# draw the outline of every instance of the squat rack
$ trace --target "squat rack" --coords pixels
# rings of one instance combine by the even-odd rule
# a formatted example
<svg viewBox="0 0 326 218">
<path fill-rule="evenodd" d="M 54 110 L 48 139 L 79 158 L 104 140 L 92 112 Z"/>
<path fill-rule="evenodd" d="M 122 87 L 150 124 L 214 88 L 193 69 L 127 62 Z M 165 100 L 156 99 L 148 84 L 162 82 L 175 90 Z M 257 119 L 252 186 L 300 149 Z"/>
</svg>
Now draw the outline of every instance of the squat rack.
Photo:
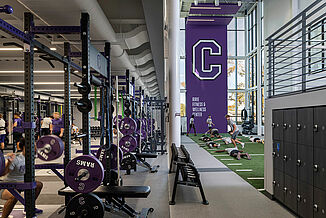
<svg viewBox="0 0 326 218">
<path fill-rule="evenodd" d="M 91 67 L 106 79 L 106 97 L 109 101 L 111 96 L 109 88 L 111 84 L 110 75 L 110 43 L 105 43 L 105 57 L 95 48 L 90 44 L 89 23 L 89 15 L 86 13 L 82 13 L 80 26 L 34 26 L 33 14 L 29 12 L 24 12 L 24 31 L 19 30 L 12 25 L 0 19 L 0 30 L 5 32 L 24 43 L 24 96 L 25 112 L 23 126 L 25 134 L 25 167 L 24 186 L 26 189 L 24 193 L 25 199 L 21 199 L 20 195 L 16 197 L 25 202 L 26 217 L 34 217 L 35 213 L 35 149 L 35 129 L 36 127 L 34 117 L 34 47 L 40 51 L 50 56 L 55 60 L 64 64 L 64 89 L 65 87 L 64 100 L 65 105 L 64 110 L 64 128 L 66 133 L 71 133 L 71 112 L 70 89 L 70 73 L 71 68 L 82 70 L 82 81 L 89 83 L 98 79 L 90 74 Z M 41 43 L 34 39 L 35 34 L 80 34 L 82 42 L 82 52 L 78 54 L 70 51 L 70 43 L 64 43 L 64 54 L 63 56 Z M 89 113 L 83 113 L 83 127 L 85 134 L 83 138 L 83 154 L 89 154 L 90 150 L 90 122 Z M 65 134 L 64 138 L 65 142 L 64 161 L 64 168 L 70 160 L 70 152 L 71 138 L 70 134 Z M 111 122 L 109 114 L 111 107 L 108 106 L 106 120 L 106 145 L 110 145 L 111 139 Z M 80 55 L 82 58 L 82 68 L 71 61 L 70 57 Z M 89 94 L 82 96 L 89 99 Z"/>
</svg>

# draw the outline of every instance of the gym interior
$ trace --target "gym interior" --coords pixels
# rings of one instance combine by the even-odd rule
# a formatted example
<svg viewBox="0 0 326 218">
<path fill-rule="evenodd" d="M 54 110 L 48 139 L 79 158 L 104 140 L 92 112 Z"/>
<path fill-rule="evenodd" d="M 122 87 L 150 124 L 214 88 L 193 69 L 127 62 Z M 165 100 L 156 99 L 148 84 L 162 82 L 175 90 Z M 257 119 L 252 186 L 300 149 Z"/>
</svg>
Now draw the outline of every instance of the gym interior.
<svg viewBox="0 0 326 218">
<path fill-rule="evenodd" d="M 0 217 L 22 218 L 41 217 L 100 217 L 153 217 L 157 218 L 238 217 L 254 218 L 271 217 L 294 217 L 313 218 L 326 217 L 326 76 L 324 76 L 326 48 L 326 0 L 55 0 L 3 0 L 0 6 Z"/>
</svg>

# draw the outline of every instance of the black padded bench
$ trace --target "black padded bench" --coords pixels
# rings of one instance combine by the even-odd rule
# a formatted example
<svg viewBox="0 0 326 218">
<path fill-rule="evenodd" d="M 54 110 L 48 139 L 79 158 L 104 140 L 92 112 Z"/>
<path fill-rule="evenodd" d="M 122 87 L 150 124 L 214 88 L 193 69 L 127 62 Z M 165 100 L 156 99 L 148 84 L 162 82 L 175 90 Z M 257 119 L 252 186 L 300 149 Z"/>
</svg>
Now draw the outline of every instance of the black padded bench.
<svg viewBox="0 0 326 218">
<path fill-rule="evenodd" d="M 158 167 L 161 167 L 158 165 L 151 166 L 146 160 L 146 158 L 157 158 L 158 155 L 157 154 L 149 153 L 141 152 L 143 153 L 135 153 L 135 155 L 138 161 L 138 163 L 142 164 L 142 166 L 150 170 L 151 173 L 156 173 L 158 171 Z"/>
<path fill-rule="evenodd" d="M 191 160 L 189 152 L 187 150 L 184 145 L 181 145 L 179 150 L 174 144 L 174 142 L 171 147 L 172 155 L 172 157 L 170 167 L 170 172 L 169 170 L 170 174 L 173 170 L 172 171 L 173 166 L 176 166 L 176 171 L 173 189 L 172 198 L 170 202 L 169 201 L 170 206 L 175 204 L 175 199 L 177 187 L 178 184 L 183 185 L 197 187 L 199 188 L 202 198 L 202 202 L 204 205 L 208 205 L 209 203 L 206 199 L 202 185 L 200 180 L 200 176 L 197 169 L 194 165 L 193 161 Z M 180 175 L 181 173 L 181 177 L 180 179 Z"/>
<path fill-rule="evenodd" d="M 117 208 L 127 214 L 131 217 L 147 217 L 148 213 L 155 210 L 152 208 L 143 208 L 141 212 L 137 212 L 132 208 L 125 202 L 125 198 L 147 198 L 151 191 L 150 186 L 99 186 L 99 187 L 92 192 L 92 193 L 105 200 L 105 207 L 106 211 L 111 212 L 113 211 L 113 208 Z M 57 194 L 61 195 L 66 196 L 71 198 L 80 193 L 74 191 L 69 187 L 65 187 L 67 188 L 60 189 Z"/>
<path fill-rule="evenodd" d="M 101 198 L 105 198 L 109 196 L 111 197 L 132 198 L 147 198 L 151 191 L 149 186 L 100 186 L 92 192 L 96 195 Z M 73 191 L 70 187 L 66 187 L 66 188 L 61 189 L 57 192 L 61 195 L 72 197 L 78 194 L 77 192 Z"/>
<path fill-rule="evenodd" d="M 173 170 L 176 165 L 177 162 L 181 162 L 194 164 L 193 163 L 193 161 L 191 160 L 189 152 L 186 149 L 184 145 L 181 145 L 180 148 L 177 148 L 175 144 L 173 142 L 171 148 L 172 154 L 170 166 L 169 173 L 171 173 L 175 171 Z"/>
</svg>

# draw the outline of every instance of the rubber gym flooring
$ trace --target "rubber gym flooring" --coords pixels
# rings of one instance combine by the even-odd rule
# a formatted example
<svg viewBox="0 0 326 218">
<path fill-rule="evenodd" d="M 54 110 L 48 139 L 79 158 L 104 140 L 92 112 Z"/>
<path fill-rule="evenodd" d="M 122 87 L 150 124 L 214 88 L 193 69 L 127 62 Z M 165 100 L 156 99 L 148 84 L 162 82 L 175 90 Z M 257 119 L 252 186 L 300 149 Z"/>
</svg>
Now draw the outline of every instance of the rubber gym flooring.
<svg viewBox="0 0 326 218">
<path fill-rule="evenodd" d="M 127 203 L 138 211 L 146 207 L 154 207 L 154 212 L 148 217 L 154 217 L 163 218 L 170 217 L 169 213 L 168 196 L 168 154 L 158 155 L 158 158 L 147 161 L 156 165 L 160 165 L 159 169 L 157 173 L 151 173 L 142 167 L 137 167 L 137 172 L 132 171 L 131 175 L 125 175 L 125 171 L 121 171 L 124 185 L 131 185 L 140 186 L 147 185 L 151 187 L 151 192 L 147 199 L 126 199 Z M 64 203 L 64 197 L 57 194 L 59 189 L 63 188 L 64 186 L 63 182 L 53 173 L 49 170 L 36 170 L 36 180 L 43 181 L 43 189 L 39 197 L 36 202 L 37 208 L 42 209 L 43 210 L 43 214 L 36 216 L 42 218 L 55 218 L 64 217 L 64 213 L 58 214 L 57 213 Z M 23 217 L 22 210 L 23 207 L 19 202 L 12 213 L 13 216 L 18 218 Z M 105 213 L 105 217 L 115 218 L 122 217 L 129 217 L 122 213 L 115 212 L 114 214 L 109 213 Z M 75 155 L 76 149 L 81 149 L 80 144 L 76 144 L 71 147 L 72 155 L 72 159 Z M 64 159 L 60 158 L 56 160 L 50 162 L 52 163 L 62 163 Z M 0 199 L 0 205 L 2 208 L 5 201 L 1 200 Z M 99 141 L 92 141 L 92 144 L 96 145 Z M 45 163 L 37 159 L 36 159 L 36 163 Z"/>
<path fill-rule="evenodd" d="M 186 136 L 182 136 L 182 142 L 186 147 L 195 165 L 200 172 L 200 176 L 209 205 L 205 205 L 201 204 L 201 197 L 198 188 L 183 186 L 179 186 L 177 190 L 176 201 L 176 205 L 170 206 L 170 217 L 177 218 L 197 218 L 201 217 L 210 218 L 215 218 L 219 217 L 224 218 L 233 218 L 237 217 L 242 218 L 270 218 L 279 217 L 286 218 L 295 217 L 280 205 L 276 202 L 271 200 L 257 190 L 238 175 L 224 165 L 222 162 L 215 158 L 204 149 L 199 147 L 193 140 Z M 169 174 L 169 185 L 170 195 L 171 195 L 173 184 L 174 174 Z"/>
<path fill-rule="evenodd" d="M 238 145 L 238 148 L 243 151 L 249 153 L 251 156 L 251 160 L 246 160 L 248 159 L 241 158 L 241 160 L 237 160 L 234 158 L 229 156 L 226 152 L 218 153 L 214 152 L 217 150 L 222 150 L 226 148 L 233 147 L 233 144 L 226 145 L 221 141 L 215 142 L 221 144 L 221 148 L 214 148 L 212 149 L 207 146 L 206 147 L 206 143 L 200 140 L 201 134 L 194 136 L 194 134 L 189 134 L 189 137 L 199 145 L 224 164 L 230 169 L 236 173 L 253 186 L 257 189 L 262 191 L 264 187 L 264 145 L 261 143 L 252 143 L 248 137 L 243 136 L 239 136 L 239 140 L 245 143 L 245 148 L 241 149 L 241 145 Z M 220 134 L 224 137 L 230 137 L 230 134 Z"/>
</svg>

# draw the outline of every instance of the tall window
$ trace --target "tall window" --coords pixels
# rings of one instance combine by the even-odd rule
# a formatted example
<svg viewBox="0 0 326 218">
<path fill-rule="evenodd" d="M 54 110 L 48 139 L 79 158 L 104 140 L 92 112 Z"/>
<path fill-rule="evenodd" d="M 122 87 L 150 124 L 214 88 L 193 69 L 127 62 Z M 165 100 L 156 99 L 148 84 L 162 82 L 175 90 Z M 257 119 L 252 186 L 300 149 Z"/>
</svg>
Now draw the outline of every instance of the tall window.
<svg viewBox="0 0 326 218">
<path fill-rule="evenodd" d="M 228 30 L 228 92 L 228 112 L 238 123 L 241 122 L 241 111 L 245 106 L 245 85 L 246 81 L 245 62 L 245 21 L 244 17 L 234 17 L 230 23 L 227 28 Z"/>
</svg>

